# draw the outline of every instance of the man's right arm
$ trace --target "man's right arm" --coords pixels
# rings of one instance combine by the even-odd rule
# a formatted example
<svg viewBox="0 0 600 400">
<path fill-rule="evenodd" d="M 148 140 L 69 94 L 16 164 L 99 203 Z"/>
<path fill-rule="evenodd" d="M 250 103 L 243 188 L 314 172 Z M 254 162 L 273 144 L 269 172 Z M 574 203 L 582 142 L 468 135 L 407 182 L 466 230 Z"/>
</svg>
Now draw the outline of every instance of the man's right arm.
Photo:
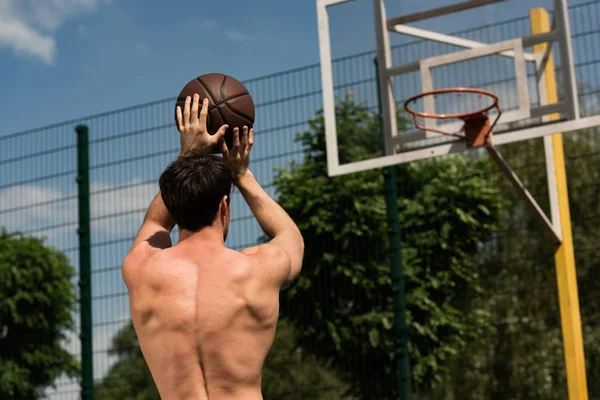
<svg viewBox="0 0 600 400">
<path fill-rule="evenodd" d="M 297 277 L 301 270 L 304 251 L 304 242 L 298 227 L 281 206 L 266 193 L 249 170 L 236 180 L 236 184 L 264 232 L 271 240 L 267 245 L 263 245 L 253 249 L 248 249 L 250 253 L 266 256 L 270 261 L 278 265 L 282 272 L 283 284 L 289 284 Z"/>
</svg>

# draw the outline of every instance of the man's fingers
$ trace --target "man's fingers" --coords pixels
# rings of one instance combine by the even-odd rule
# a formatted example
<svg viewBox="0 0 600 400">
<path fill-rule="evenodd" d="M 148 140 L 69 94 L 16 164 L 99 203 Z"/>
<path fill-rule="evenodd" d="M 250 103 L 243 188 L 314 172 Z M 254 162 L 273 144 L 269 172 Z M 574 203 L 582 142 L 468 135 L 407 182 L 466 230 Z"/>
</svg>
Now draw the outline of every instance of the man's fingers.
<svg viewBox="0 0 600 400">
<path fill-rule="evenodd" d="M 241 140 L 241 145 L 245 147 L 248 143 L 248 127 L 244 125 L 243 128 L 243 132 Z"/>
<path fill-rule="evenodd" d="M 245 154 L 247 145 L 248 137 L 248 130 L 247 126 L 242 126 L 242 131 L 240 137 L 240 148 L 239 152 L 242 157 Z"/>
<path fill-rule="evenodd" d="M 240 143 L 239 132 L 239 128 L 235 127 L 237 128 L 234 128 L 233 141 L 232 150 L 237 154 L 238 150 L 239 152 Z"/>
<path fill-rule="evenodd" d="M 250 129 L 248 140 L 248 142 L 245 153 L 246 157 L 248 156 L 252 147 L 254 138 L 254 133 L 253 129 Z"/>
<path fill-rule="evenodd" d="M 190 123 L 194 123 L 198 120 L 199 106 L 199 96 L 197 93 L 193 95 L 193 98 L 191 110 Z"/>
<path fill-rule="evenodd" d="M 177 106 L 176 109 L 176 116 L 177 126 L 180 132 L 183 130 L 183 121 L 182 111 L 180 106 Z"/>
<path fill-rule="evenodd" d="M 228 157 L 228 150 L 227 145 L 223 137 L 220 142 L 221 151 L 223 155 L 223 156 L 226 160 Z"/>
<path fill-rule="evenodd" d="M 183 113 L 183 125 L 185 125 L 189 124 L 190 120 L 190 111 L 191 97 L 189 96 L 187 96 L 185 102 Z"/>
<path fill-rule="evenodd" d="M 249 156 L 250 151 L 252 147 L 253 143 L 254 132 L 251 128 L 247 136 L 247 143 L 244 150 L 244 158 L 248 158 Z"/>
<path fill-rule="evenodd" d="M 199 122 L 201 127 L 205 127 L 206 129 L 207 117 L 208 113 L 209 101 L 206 97 L 202 103 L 202 109 L 201 107 Z"/>
<path fill-rule="evenodd" d="M 229 127 L 226 123 L 225 125 L 222 125 L 219 129 L 213 136 L 213 140 L 216 142 L 221 140 L 224 136 L 226 132 Z"/>
</svg>

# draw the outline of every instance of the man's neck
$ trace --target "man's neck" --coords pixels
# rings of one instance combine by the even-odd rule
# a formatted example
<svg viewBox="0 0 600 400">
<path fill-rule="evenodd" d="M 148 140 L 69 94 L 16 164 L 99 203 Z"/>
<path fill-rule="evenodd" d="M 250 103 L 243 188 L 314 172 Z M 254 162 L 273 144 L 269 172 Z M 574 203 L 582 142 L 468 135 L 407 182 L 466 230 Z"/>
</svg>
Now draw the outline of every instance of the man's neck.
<svg viewBox="0 0 600 400">
<path fill-rule="evenodd" d="M 184 229 L 179 229 L 179 243 L 184 241 L 189 242 L 198 242 L 219 244 L 224 245 L 224 238 L 223 227 L 218 223 L 204 228 L 196 232 L 192 232 Z"/>
</svg>

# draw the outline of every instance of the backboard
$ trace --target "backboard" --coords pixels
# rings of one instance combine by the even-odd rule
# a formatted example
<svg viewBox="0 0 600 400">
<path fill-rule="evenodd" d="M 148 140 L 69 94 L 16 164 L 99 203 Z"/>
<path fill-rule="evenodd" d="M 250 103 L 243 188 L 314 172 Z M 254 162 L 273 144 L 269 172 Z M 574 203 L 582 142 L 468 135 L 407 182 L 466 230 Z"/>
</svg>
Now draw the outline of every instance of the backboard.
<svg viewBox="0 0 600 400">
<path fill-rule="evenodd" d="M 504 15 L 509 7 L 522 11 L 521 20 L 527 17 L 527 11 L 517 0 L 474 0 L 455 2 L 437 0 L 435 8 L 415 10 L 400 16 L 388 17 L 385 4 L 396 9 L 402 0 L 317 0 L 321 72 L 329 176 L 341 175 L 465 151 L 467 147 L 460 139 L 416 129 L 411 122 L 403 129 L 398 128 L 397 112 L 402 109 L 406 99 L 418 93 L 440 88 L 461 86 L 488 90 L 497 94 L 503 111 L 494 130 L 493 144 L 498 145 L 537 138 L 560 132 L 565 133 L 600 125 L 600 115 L 583 116 L 580 111 L 567 4 L 566 0 L 539 0 L 552 8 L 552 19 L 546 31 L 534 32 L 507 28 L 503 33 L 480 38 L 469 34 L 453 35 L 440 32 L 444 26 L 440 21 L 467 13 L 470 18 L 479 18 L 484 21 L 483 15 Z M 329 16 L 332 10 L 357 1 L 371 2 L 377 52 L 378 85 L 386 153 L 381 157 L 342 164 L 339 155 L 335 108 L 336 104 L 331 39 Z M 414 106 L 425 112 L 465 111 L 481 108 L 481 98 L 464 96 L 460 98 L 443 97 L 437 98 L 427 97 Z M 413 59 L 393 44 L 399 38 L 441 44 L 445 46 L 424 57 Z M 449 120 L 424 120 L 424 124 L 459 132 L 463 121 Z M 558 101 L 548 98 L 546 91 L 549 80 L 557 82 Z M 539 52 L 539 44 L 549 44 L 544 51 Z M 548 72 L 559 77 L 547 77 Z M 537 5 L 527 1 L 529 7 Z"/>
</svg>

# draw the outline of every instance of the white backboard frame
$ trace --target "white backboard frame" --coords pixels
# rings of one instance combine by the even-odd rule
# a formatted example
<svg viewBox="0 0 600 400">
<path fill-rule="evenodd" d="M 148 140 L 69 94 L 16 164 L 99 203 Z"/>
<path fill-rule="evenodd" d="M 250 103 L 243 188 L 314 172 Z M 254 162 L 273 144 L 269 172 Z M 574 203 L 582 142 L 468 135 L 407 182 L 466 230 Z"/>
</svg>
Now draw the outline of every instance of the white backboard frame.
<svg viewBox="0 0 600 400">
<path fill-rule="evenodd" d="M 353 0 L 317 0 L 318 33 L 321 62 L 321 72 L 328 172 L 329 176 L 336 176 L 465 151 L 467 149 L 463 141 L 457 140 L 395 154 L 396 145 L 405 141 L 398 137 L 406 137 L 412 140 L 426 139 L 425 132 L 419 132 L 415 136 L 398 134 L 395 115 L 396 111 L 396 103 L 393 94 L 393 76 L 411 71 L 422 71 L 421 65 L 431 66 L 445 57 L 456 59 L 452 54 L 434 57 L 430 61 L 424 60 L 397 66 L 392 66 L 392 60 L 389 35 L 390 31 L 407 30 L 402 24 L 506 0 L 473 0 L 434 10 L 388 20 L 385 13 L 384 0 L 373 0 L 377 45 L 377 50 L 383 119 L 383 128 L 386 146 L 386 155 L 378 158 L 344 164 L 339 163 L 335 109 L 335 104 L 328 8 Z M 554 19 L 553 30 L 549 32 L 492 44 L 480 43 L 437 33 L 409 27 L 413 33 L 429 32 L 430 39 L 444 42 L 449 38 L 455 42 L 462 42 L 463 47 L 472 47 L 457 53 L 475 57 L 476 54 L 489 54 L 490 47 L 495 49 L 492 53 L 518 58 L 523 67 L 526 61 L 535 61 L 539 71 L 543 69 L 545 63 L 539 56 L 523 53 L 523 48 L 544 42 L 555 41 L 559 42 L 559 54 L 564 78 L 562 91 L 566 100 L 560 103 L 540 106 L 529 110 L 530 116 L 535 117 L 561 112 L 566 116 L 566 120 L 510 131 L 494 136 L 494 144 L 498 145 L 542 137 L 559 132 L 565 133 L 600 125 L 600 116 L 580 118 L 573 62 L 566 0 L 554 0 Z M 503 121 L 515 120 L 519 114 L 508 114 Z M 518 110 L 521 116 L 526 115 L 526 108 Z"/>
</svg>

